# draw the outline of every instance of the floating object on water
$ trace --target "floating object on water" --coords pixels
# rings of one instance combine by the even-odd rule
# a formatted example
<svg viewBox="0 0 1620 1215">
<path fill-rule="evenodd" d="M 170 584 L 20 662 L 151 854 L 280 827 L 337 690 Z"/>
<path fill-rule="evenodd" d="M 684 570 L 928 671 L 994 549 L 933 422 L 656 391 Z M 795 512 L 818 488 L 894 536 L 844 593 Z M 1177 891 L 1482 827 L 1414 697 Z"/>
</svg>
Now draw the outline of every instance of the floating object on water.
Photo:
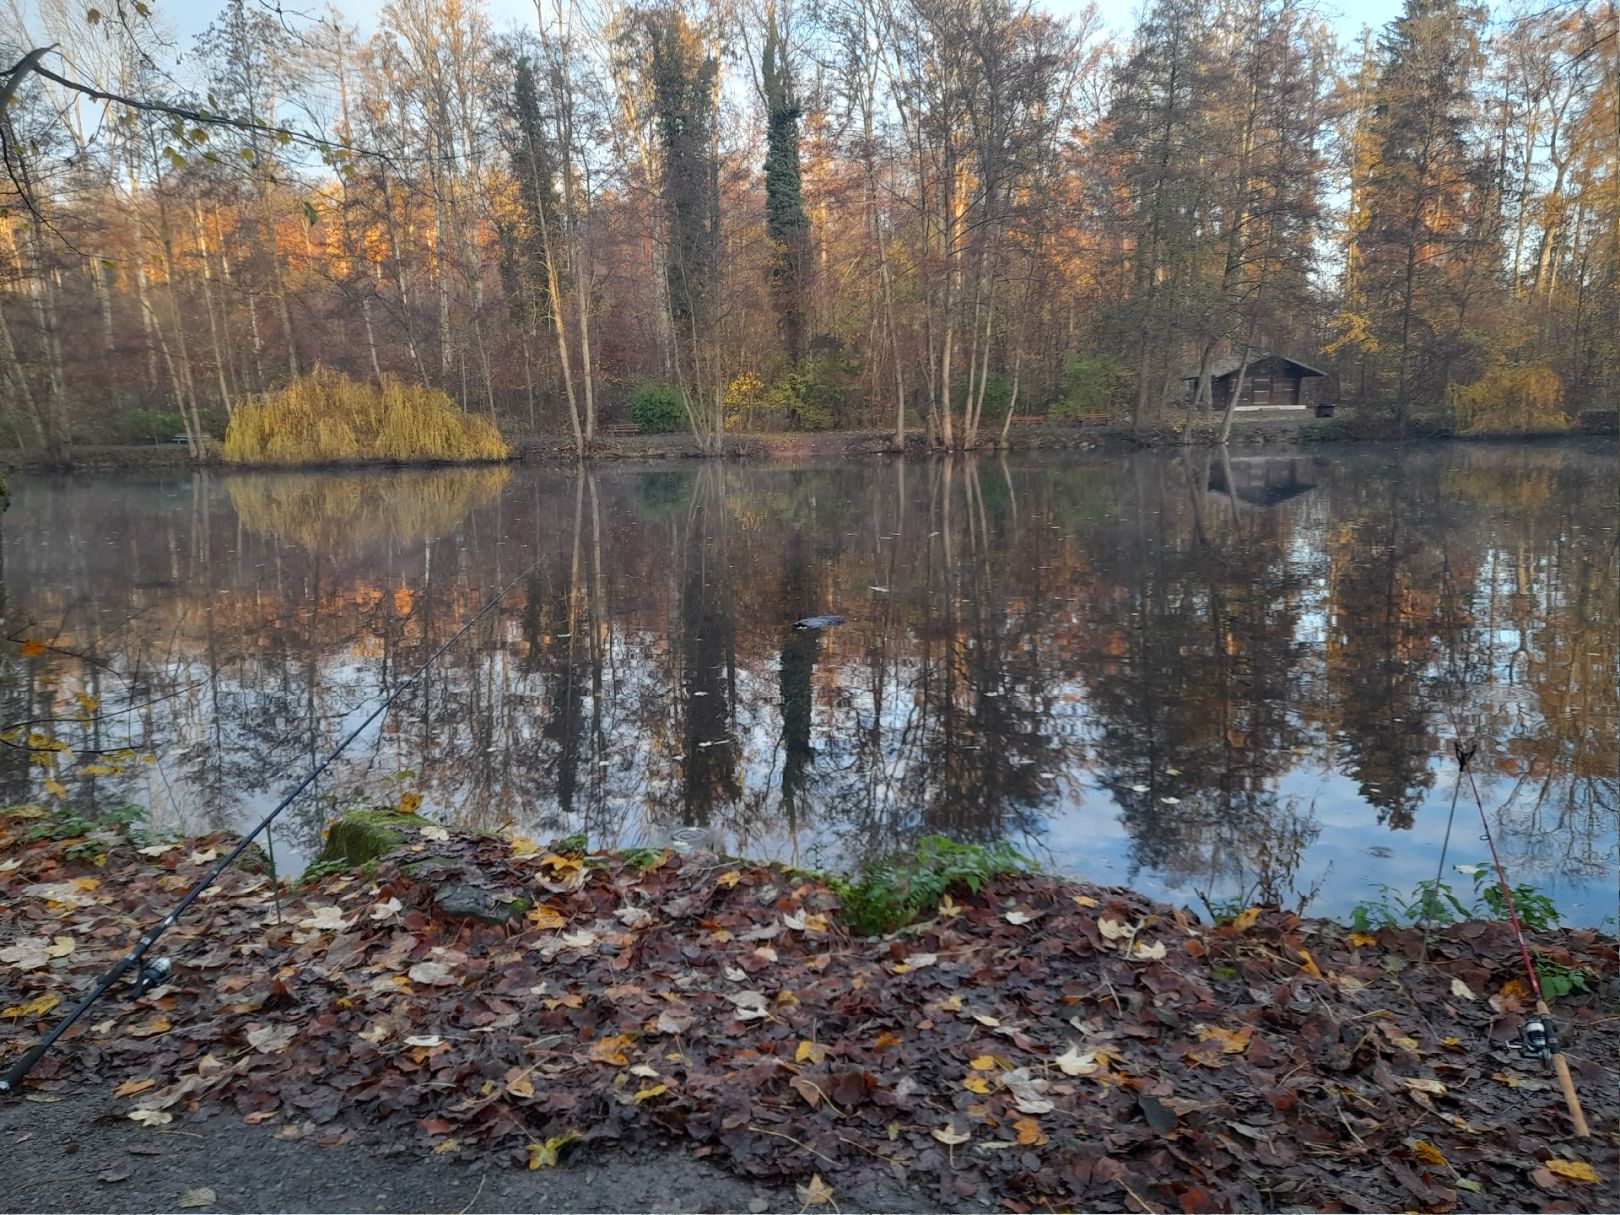
<svg viewBox="0 0 1620 1215">
<path fill-rule="evenodd" d="M 792 626 L 795 630 L 815 630 L 845 624 L 845 617 L 841 614 L 827 614 L 806 617 L 795 621 Z"/>
</svg>

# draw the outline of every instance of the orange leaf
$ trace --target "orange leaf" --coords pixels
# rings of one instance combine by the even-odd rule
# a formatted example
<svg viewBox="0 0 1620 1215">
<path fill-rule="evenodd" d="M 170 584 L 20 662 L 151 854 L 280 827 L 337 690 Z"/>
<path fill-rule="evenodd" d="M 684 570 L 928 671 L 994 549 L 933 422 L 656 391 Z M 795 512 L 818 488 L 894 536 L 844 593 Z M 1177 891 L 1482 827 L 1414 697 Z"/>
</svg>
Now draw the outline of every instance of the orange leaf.
<svg viewBox="0 0 1620 1215">
<path fill-rule="evenodd" d="M 43 643 L 36 640 L 27 640 L 21 644 L 20 649 L 22 656 L 27 657 L 35 657 L 43 653 L 46 647 Z"/>
<path fill-rule="evenodd" d="M 1048 1138 L 1035 1119 L 1026 1117 L 1014 1121 L 1012 1125 L 1017 1132 L 1017 1140 L 1019 1144 L 1027 1146 L 1041 1145 L 1048 1142 Z"/>
<path fill-rule="evenodd" d="M 1305 972 L 1313 977 L 1322 978 L 1322 973 L 1308 951 L 1302 949 L 1297 951 L 1303 963 L 1302 968 Z"/>
</svg>

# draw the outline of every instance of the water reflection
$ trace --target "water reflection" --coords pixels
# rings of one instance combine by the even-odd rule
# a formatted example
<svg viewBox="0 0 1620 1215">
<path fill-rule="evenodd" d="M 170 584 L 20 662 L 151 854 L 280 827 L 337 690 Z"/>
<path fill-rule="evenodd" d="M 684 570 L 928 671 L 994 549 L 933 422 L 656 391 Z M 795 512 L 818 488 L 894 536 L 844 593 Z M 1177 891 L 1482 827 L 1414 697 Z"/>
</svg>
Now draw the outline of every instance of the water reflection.
<svg viewBox="0 0 1620 1215">
<path fill-rule="evenodd" d="M 1519 877 L 1548 884 L 1580 921 L 1614 914 L 1620 606 L 1612 450 L 1454 448 L 1230 459 L 1206 453 L 1067 461 L 990 459 L 782 468 L 709 464 L 672 470 L 449 470 L 431 473 L 23 480 L 4 526 L 8 637 L 0 661 L 4 719 L 72 747 L 53 756 L 18 734 L 0 749 L 0 799 L 47 797 L 52 780 L 78 805 L 150 804 L 159 820 L 196 829 L 235 823 L 264 808 L 502 584 L 519 585 L 333 769 L 282 841 L 307 854 L 334 802 L 414 791 L 467 824 L 632 843 L 696 832 L 734 849 L 832 865 L 900 845 L 924 832 L 1021 840 L 1061 867 L 1171 895 L 1289 899 L 1321 885 L 1320 908 L 1343 912 L 1376 880 L 1404 886 L 1433 875 L 1451 786 L 1446 746 L 1455 726 L 1484 740 L 1486 795 Z M 845 625 L 794 631 L 792 620 L 841 611 Z"/>
</svg>

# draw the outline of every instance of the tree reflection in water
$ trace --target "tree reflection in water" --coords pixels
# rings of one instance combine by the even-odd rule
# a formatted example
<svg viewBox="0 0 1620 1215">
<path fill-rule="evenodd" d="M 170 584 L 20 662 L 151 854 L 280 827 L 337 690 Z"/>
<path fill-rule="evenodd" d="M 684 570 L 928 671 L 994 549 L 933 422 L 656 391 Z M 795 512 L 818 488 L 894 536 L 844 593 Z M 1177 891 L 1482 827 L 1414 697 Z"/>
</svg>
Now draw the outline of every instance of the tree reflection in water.
<svg viewBox="0 0 1620 1215">
<path fill-rule="evenodd" d="M 585 828 L 599 844 L 653 841 L 696 827 L 728 846 L 809 863 L 843 864 L 936 831 L 975 841 L 1009 837 L 1063 865 L 1106 878 L 1113 862 L 1150 890 L 1287 896 L 1336 867 L 1322 906 L 1343 911 L 1370 881 L 1430 876 L 1449 785 L 1450 722 L 1483 740 L 1487 798 L 1520 879 L 1550 882 L 1591 923 L 1611 912 L 1617 800 L 1617 587 L 1612 454 L 1598 449 L 1460 447 L 1233 458 L 1205 452 L 1071 460 L 983 458 L 788 468 L 707 463 L 677 470 L 452 470 L 408 473 L 21 481 L 6 523 L 7 636 L 49 643 L 39 654 L 8 643 L 0 660 L 4 716 L 72 746 L 53 766 L 31 763 L 24 733 L 0 748 L 0 798 L 40 798 L 53 778 L 79 806 L 150 805 L 159 822 L 198 829 L 243 821 L 342 736 L 360 704 L 394 686 L 497 587 L 527 570 L 517 589 L 334 768 L 294 829 L 306 855 L 335 801 L 396 798 L 406 786 L 468 824 L 545 835 Z M 839 611 L 845 625 L 794 632 L 795 618 Z M 1389 858 L 1369 854 L 1394 831 L 1414 840 Z"/>
</svg>

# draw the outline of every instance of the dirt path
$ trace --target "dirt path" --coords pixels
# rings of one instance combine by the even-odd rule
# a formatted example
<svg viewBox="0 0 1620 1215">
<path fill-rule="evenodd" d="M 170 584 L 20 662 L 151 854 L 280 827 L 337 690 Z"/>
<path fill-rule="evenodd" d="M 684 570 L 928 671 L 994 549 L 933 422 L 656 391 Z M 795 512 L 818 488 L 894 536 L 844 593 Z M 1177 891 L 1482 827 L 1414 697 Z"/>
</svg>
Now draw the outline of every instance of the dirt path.
<svg viewBox="0 0 1620 1215">
<path fill-rule="evenodd" d="M 0 1102 L 0 1212 L 167 1211 L 179 1210 L 189 1191 L 208 1188 L 215 1196 L 198 1210 L 277 1212 L 437 1211 L 456 1212 L 535 1210 L 578 1212 L 614 1211 L 797 1210 L 802 1204 L 790 1189 L 751 1184 L 668 1147 L 612 1148 L 576 1152 L 556 1168 L 529 1171 L 433 1156 L 383 1131 L 366 1132 L 354 1142 L 324 1148 L 218 1115 L 151 1129 L 129 1122 L 109 1092 L 80 1087 L 58 1093 L 34 1093 Z M 872 1205 L 892 1210 L 927 1210 L 932 1204 L 898 1189 L 870 1196 Z"/>
</svg>

